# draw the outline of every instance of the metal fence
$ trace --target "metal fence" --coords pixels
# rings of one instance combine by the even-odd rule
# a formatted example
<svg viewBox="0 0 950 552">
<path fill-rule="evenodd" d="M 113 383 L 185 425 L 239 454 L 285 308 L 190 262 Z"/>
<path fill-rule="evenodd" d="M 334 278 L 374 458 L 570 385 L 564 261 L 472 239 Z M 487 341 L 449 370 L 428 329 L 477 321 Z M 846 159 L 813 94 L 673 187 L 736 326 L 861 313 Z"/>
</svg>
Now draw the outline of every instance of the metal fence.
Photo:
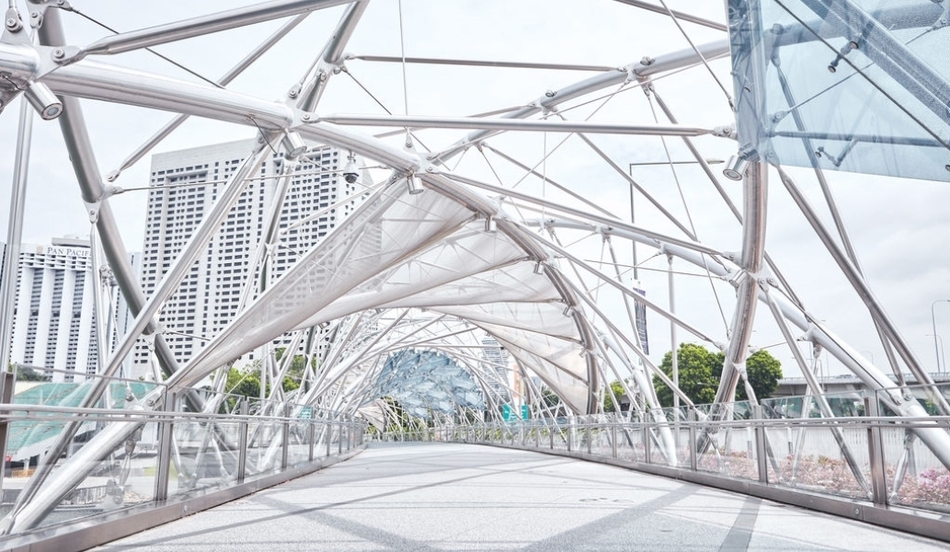
<svg viewBox="0 0 950 552">
<path fill-rule="evenodd" d="M 0 550 L 29 545 L 32 549 L 76 549 L 107 541 L 167 520 L 168 515 L 151 516 L 151 520 L 111 525 L 112 531 L 101 531 L 95 540 L 83 540 L 72 534 L 73 528 L 98 528 L 98 515 L 105 525 L 128 516 L 141 515 L 161 507 L 177 504 L 182 516 L 318 469 L 362 448 L 365 423 L 337 413 L 321 412 L 304 405 L 231 396 L 213 396 L 207 390 L 193 389 L 163 392 L 161 410 L 143 410 L 145 398 L 130 397 L 127 408 L 110 404 L 110 408 L 77 408 L 51 404 L 0 404 L 0 432 L 8 435 L 4 476 L 0 481 L 0 516 L 7 533 L 0 538 Z M 70 424 L 81 423 L 68 451 L 43 474 L 43 455 Z M 123 427 L 118 444 L 104 453 L 90 454 L 96 439 L 107 430 Z M 77 483 L 51 501 L 48 491 L 73 474 Z M 203 405 L 202 412 L 192 412 L 196 403 Z"/>
<path fill-rule="evenodd" d="M 910 418 L 882 415 L 874 399 L 865 400 L 860 416 L 828 418 L 776 417 L 755 405 L 739 416 L 711 415 L 701 409 L 683 409 L 680 415 L 657 411 L 654 420 L 624 420 L 606 416 L 568 417 L 437 427 L 409 432 L 383 434 L 382 440 L 455 442 L 494 445 L 577 457 L 631 468 L 803 506 L 950 541 L 950 523 L 943 519 L 950 511 L 950 472 L 920 439 L 922 432 L 950 429 L 950 416 Z"/>
</svg>

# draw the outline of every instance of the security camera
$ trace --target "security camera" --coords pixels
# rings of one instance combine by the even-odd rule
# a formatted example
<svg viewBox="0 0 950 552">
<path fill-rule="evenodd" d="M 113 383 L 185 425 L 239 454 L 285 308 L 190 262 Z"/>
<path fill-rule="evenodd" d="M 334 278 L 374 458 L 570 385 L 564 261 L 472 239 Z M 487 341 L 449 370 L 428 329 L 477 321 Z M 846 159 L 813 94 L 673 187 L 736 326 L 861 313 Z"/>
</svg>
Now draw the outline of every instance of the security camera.
<svg viewBox="0 0 950 552">
<path fill-rule="evenodd" d="M 357 167 L 355 161 L 355 159 L 352 155 L 348 157 L 348 161 L 345 167 L 343 172 L 343 176 L 346 182 L 352 184 L 356 182 L 359 178 L 359 174 L 357 171 Z"/>
</svg>

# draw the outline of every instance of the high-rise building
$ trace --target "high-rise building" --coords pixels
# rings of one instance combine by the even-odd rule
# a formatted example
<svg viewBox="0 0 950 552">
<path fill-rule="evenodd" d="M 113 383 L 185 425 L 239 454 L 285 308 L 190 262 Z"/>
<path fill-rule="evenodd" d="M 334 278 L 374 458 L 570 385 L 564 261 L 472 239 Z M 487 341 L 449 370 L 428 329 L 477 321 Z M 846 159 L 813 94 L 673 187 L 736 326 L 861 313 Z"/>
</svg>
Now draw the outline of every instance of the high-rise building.
<svg viewBox="0 0 950 552">
<path fill-rule="evenodd" d="M 239 313 L 243 289 L 273 206 L 282 168 L 288 161 L 275 153 L 267 158 L 245 188 L 225 220 L 190 270 L 176 292 L 166 303 L 160 317 L 171 349 L 181 363 L 190 358 L 206 343 L 207 337 L 218 334 Z M 217 200 L 228 179 L 240 166 L 254 145 L 252 141 L 239 141 L 153 155 L 142 263 L 142 282 L 145 293 L 150 294 L 169 270 L 201 221 Z M 324 146 L 309 148 L 299 159 L 276 224 L 280 238 L 269 252 L 266 274 L 270 282 L 277 279 L 341 220 L 352 212 L 365 196 L 365 185 L 347 182 L 337 174 L 347 161 L 347 152 Z M 147 351 L 142 346 L 136 353 L 136 365 L 147 363 Z M 353 199 L 335 207 L 349 196 Z"/>
<path fill-rule="evenodd" d="M 53 382 L 67 382 L 84 379 L 83 374 L 96 372 L 98 363 L 98 352 L 93 292 L 97 281 L 91 269 L 89 241 L 76 238 L 57 238 L 49 245 L 22 245 L 18 263 L 16 300 L 13 321 L 10 357 L 11 363 L 58 370 L 50 375 Z"/>
<path fill-rule="evenodd" d="M 487 370 L 495 376 L 488 384 L 502 397 L 505 402 L 510 402 L 512 399 L 510 389 L 514 388 L 514 382 L 513 371 L 509 370 L 509 354 L 493 336 L 487 334 L 481 338 L 483 365 Z"/>
</svg>

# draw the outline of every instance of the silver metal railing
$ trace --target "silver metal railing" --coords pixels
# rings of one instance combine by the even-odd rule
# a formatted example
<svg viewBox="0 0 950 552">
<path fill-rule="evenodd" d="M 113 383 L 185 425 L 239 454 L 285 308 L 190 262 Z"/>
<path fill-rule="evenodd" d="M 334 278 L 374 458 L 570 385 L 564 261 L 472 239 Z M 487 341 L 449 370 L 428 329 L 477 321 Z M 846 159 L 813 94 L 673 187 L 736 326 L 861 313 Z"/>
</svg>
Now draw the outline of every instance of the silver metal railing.
<svg viewBox="0 0 950 552">
<path fill-rule="evenodd" d="M 484 444 L 559 454 L 594 460 L 810 507 L 950 541 L 950 522 L 943 521 L 950 512 L 950 472 L 914 433 L 921 430 L 950 430 L 949 416 L 901 417 L 892 414 L 876 394 L 849 393 L 855 415 L 830 418 L 808 417 L 808 401 L 799 397 L 790 402 L 806 406 L 804 418 L 799 410 L 786 415 L 778 410 L 738 403 L 722 405 L 716 411 L 701 405 L 695 409 L 665 410 L 663 416 L 628 419 L 617 416 L 579 416 L 451 425 L 383 434 L 382 440 L 458 442 Z M 668 450 L 661 436 L 661 429 L 672 431 L 676 448 Z"/>
<path fill-rule="evenodd" d="M 215 394 L 203 389 L 182 389 L 163 393 L 163 405 L 145 405 L 147 398 L 155 395 L 156 383 L 130 382 L 119 385 L 109 393 L 126 399 L 106 402 L 99 408 L 78 408 L 69 406 L 68 385 L 61 396 L 51 396 L 57 390 L 54 385 L 47 396 L 35 396 L 29 404 L 0 403 L 0 430 L 7 438 L 0 441 L 0 458 L 4 459 L 4 476 L 0 483 L 0 517 L 15 519 L 18 509 L 25 508 L 30 499 L 20 495 L 28 486 L 36 464 L 67 423 L 82 419 L 82 425 L 65 455 L 54 464 L 53 471 L 77 469 L 85 443 L 113 424 L 131 424 L 135 429 L 109 454 L 78 467 L 89 473 L 36 526 L 23 530 L 15 530 L 0 538 L 0 548 L 7 549 L 40 540 L 52 533 L 69 532 L 70 526 L 95 527 L 94 515 L 110 519 L 164 505 L 198 499 L 206 508 L 213 503 L 206 498 L 216 493 L 233 500 L 239 488 L 251 491 L 315 469 L 362 446 L 366 423 L 344 415 L 286 401 L 263 401 L 237 396 Z M 196 396 L 205 406 L 204 412 L 190 412 Z"/>
</svg>

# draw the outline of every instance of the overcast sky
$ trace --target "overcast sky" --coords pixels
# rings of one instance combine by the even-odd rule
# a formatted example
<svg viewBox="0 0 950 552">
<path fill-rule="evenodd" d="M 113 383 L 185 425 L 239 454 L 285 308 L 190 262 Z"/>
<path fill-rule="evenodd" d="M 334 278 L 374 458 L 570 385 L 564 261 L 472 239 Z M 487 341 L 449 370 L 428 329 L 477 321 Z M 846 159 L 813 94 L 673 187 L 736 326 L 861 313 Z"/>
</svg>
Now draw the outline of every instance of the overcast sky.
<svg viewBox="0 0 950 552">
<path fill-rule="evenodd" d="M 670 19 L 609 0 L 501 0 L 443 1 L 403 0 L 401 7 L 406 56 L 618 66 L 690 46 Z M 936 367 L 931 322 L 931 302 L 950 298 L 950 184 L 830 172 L 829 177 L 870 283 L 925 366 Z M 884 357 L 865 310 L 773 175 L 770 191 L 767 247 L 810 310 L 880 365 Z M 408 65 L 405 73 L 409 113 L 460 116 L 526 104 L 546 93 L 595 74 L 586 72 L 495 69 Z M 56 236 L 89 233 L 89 225 L 56 123 L 35 119 L 24 239 L 28 243 L 44 243 Z M 636 167 L 632 175 L 676 216 L 687 221 L 687 207 L 700 239 L 724 251 L 741 250 L 740 228 L 700 171 L 685 165 L 676 172 L 686 200 L 685 208 L 669 167 Z M 343 10 L 336 7 L 316 13 L 228 88 L 267 99 L 279 99 L 304 73 Z M 627 183 L 576 137 L 571 138 L 538 169 L 622 217 L 629 217 Z M 86 101 L 83 106 L 102 175 L 112 171 L 136 147 L 172 116 L 167 113 Z M 397 115 L 404 111 L 402 65 L 352 61 L 347 64 L 350 74 L 376 97 L 371 98 L 345 74 L 334 77 L 318 111 L 325 113 L 382 113 L 376 99 Z M 271 22 L 156 48 L 160 52 L 204 76 L 216 79 L 281 24 Z M 733 122 L 725 95 L 703 66 L 659 80 L 655 87 L 685 125 L 708 128 Z M 88 16 L 122 32 L 235 6 L 234 0 L 143 2 L 74 0 L 73 5 Z M 400 55 L 399 3 L 395 0 L 373 0 L 346 51 L 356 54 Z M 678 139 L 593 136 L 593 140 L 619 164 L 665 161 L 667 147 L 673 160 L 688 160 L 689 154 Z M 726 335 L 719 306 L 706 278 L 677 276 L 677 310 L 704 330 Z M 192 119 L 155 149 L 155 153 L 254 136 L 255 129 Z M 487 142 L 533 167 L 566 136 L 521 133 L 498 137 Z M 0 215 L 5 226 L 9 203 L 18 109 L 17 103 L 0 114 Z M 643 91 L 632 89 L 613 96 L 590 120 L 653 123 L 653 113 Z M 131 191 L 111 199 L 128 250 L 141 250 L 146 193 Z M 461 158 L 457 171 L 492 182 L 494 168 L 506 182 L 517 181 L 524 172 L 473 149 Z M 144 51 L 100 59 L 107 63 L 139 68 L 194 82 L 193 77 Z M 75 14 L 64 14 L 69 42 L 80 45 L 110 34 Z M 640 196 L 637 200 L 637 222 L 677 235 L 682 235 Z M 669 6 L 723 22 L 722 3 L 680 0 Z M 708 158 L 724 159 L 736 149 L 734 141 L 705 136 L 696 141 Z M 666 305 L 666 274 L 645 270 L 640 277 L 652 298 Z M 126 189 L 147 186 L 148 157 L 121 176 L 116 184 Z M 652 356 L 658 359 L 669 347 L 668 327 L 651 316 Z M 464 135 L 464 130 L 421 133 L 425 145 L 439 150 Z M 791 170 L 813 203 L 820 206 L 820 193 L 812 173 Z M 722 32 L 683 23 L 696 44 L 726 38 Z M 937 333 L 950 341 L 950 302 L 936 305 Z M 778 341 L 774 324 L 759 323 L 753 344 L 766 347 Z M 734 295 L 728 285 L 716 283 L 726 321 L 731 321 Z M 519 188 L 560 200 L 565 197 L 529 178 Z M 709 64 L 731 94 L 728 58 Z M 599 237 L 577 245 L 587 258 L 602 259 Z M 582 119 L 592 114 L 601 101 L 566 112 L 568 118 Z M 770 348 L 782 361 L 788 375 L 796 372 L 786 348 Z M 722 179 L 740 207 L 740 185 Z M 665 257 L 646 262 L 645 268 L 666 268 Z M 624 262 L 630 263 L 629 245 L 617 242 Z M 675 270 L 699 271 L 678 261 Z M 640 261 L 651 254 L 642 247 Z"/>
</svg>

